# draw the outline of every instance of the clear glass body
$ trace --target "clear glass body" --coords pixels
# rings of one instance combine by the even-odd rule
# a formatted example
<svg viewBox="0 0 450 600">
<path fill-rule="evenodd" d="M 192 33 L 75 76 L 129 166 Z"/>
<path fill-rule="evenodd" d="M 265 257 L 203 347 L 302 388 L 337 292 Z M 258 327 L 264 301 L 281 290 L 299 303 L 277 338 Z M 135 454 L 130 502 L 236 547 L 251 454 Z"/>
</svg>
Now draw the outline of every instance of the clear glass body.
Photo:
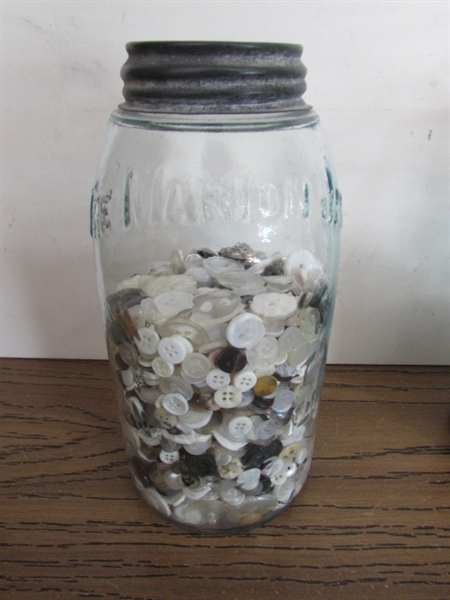
<svg viewBox="0 0 450 600">
<path fill-rule="evenodd" d="M 326 359 L 335 296 L 342 215 L 341 201 L 316 112 L 309 109 L 293 113 L 242 115 L 163 115 L 117 111 L 112 116 L 91 204 L 91 225 L 110 362 L 114 373 L 128 460 L 134 484 L 145 501 L 167 519 L 200 532 L 229 532 L 245 530 L 271 519 L 293 501 L 305 482 L 311 464 L 318 405 Z"/>
</svg>

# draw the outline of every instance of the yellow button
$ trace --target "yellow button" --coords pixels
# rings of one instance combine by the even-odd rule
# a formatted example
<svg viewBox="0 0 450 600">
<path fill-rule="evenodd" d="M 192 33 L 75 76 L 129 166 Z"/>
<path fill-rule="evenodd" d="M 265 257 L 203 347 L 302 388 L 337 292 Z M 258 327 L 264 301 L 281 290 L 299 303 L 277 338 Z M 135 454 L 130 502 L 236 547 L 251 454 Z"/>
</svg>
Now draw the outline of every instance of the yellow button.
<svg viewBox="0 0 450 600">
<path fill-rule="evenodd" d="M 268 396 L 274 393 L 278 386 L 278 380 L 273 376 L 263 376 L 258 378 L 253 388 L 256 395 L 264 397 Z"/>
</svg>

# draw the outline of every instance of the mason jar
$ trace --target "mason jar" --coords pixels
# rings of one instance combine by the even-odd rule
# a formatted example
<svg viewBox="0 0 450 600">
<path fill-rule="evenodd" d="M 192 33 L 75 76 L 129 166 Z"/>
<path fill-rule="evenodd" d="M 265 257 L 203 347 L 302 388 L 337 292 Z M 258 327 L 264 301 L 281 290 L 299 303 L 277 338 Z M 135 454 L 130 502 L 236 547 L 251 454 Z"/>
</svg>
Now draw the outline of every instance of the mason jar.
<svg viewBox="0 0 450 600">
<path fill-rule="evenodd" d="M 109 359 L 113 372 L 131 477 L 142 499 L 166 519 L 199 532 L 238 532 L 266 522 L 289 506 L 303 487 L 311 465 L 319 399 L 325 367 L 335 296 L 342 215 L 341 200 L 317 113 L 303 101 L 306 70 L 301 61 L 302 47 L 293 44 L 192 42 L 140 42 L 127 44 L 128 59 L 122 69 L 124 102 L 112 114 L 91 202 L 91 226 Z"/>
</svg>

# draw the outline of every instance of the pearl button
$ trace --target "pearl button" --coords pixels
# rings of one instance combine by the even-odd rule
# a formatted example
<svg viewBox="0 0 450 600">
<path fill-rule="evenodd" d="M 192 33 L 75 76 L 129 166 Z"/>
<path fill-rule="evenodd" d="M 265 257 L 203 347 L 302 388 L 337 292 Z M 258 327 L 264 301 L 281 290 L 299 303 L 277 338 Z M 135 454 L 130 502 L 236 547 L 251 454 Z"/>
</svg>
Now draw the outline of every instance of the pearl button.
<svg viewBox="0 0 450 600">
<path fill-rule="evenodd" d="M 152 360 L 151 366 L 154 372 L 161 377 L 166 378 L 171 376 L 174 372 L 174 365 L 163 360 L 159 355 Z"/>
<path fill-rule="evenodd" d="M 170 413 L 177 416 L 184 415 L 189 411 L 189 405 L 187 401 L 181 394 L 177 393 L 173 393 L 164 395 L 161 402 L 162 406 Z"/>
<path fill-rule="evenodd" d="M 193 295 L 185 292 L 165 292 L 155 297 L 154 300 L 156 307 L 165 318 L 173 318 L 183 311 L 192 308 L 193 304 Z"/>
<path fill-rule="evenodd" d="M 192 352 L 193 348 L 189 342 L 180 336 L 176 335 L 172 335 L 172 336 L 161 339 L 157 347 L 160 357 L 167 362 L 173 364 L 180 364 L 184 359 L 189 351 Z"/>
<path fill-rule="evenodd" d="M 251 313 L 244 312 L 231 320 L 227 328 L 227 338 L 230 344 L 237 348 L 248 348 L 257 344 L 264 337 L 265 329 L 262 319 Z"/>
<path fill-rule="evenodd" d="M 189 401 L 194 396 L 194 391 L 192 385 L 186 381 L 181 377 L 177 375 L 174 375 L 170 377 L 162 380 L 160 384 L 160 389 L 164 394 L 175 393 L 179 393 L 185 398 Z"/>
<path fill-rule="evenodd" d="M 235 374 L 233 378 L 233 384 L 236 388 L 242 392 L 245 392 L 251 389 L 256 384 L 257 378 L 254 372 L 250 370 L 244 370 Z"/>
<path fill-rule="evenodd" d="M 138 330 L 139 338 L 136 337 L 135 340 L 136 345 L 140 353 L 145 356 L 150 356 L 154 355 L 157 351 L 160 338 L 155 329 L 153 325 L 149 327 L 142 328 Z"/>
<path fill-rule="evenodd" d="M 242 392 L 235 387 L 230 385 L 219 389 L 215 392 L 214 396 L 214 400 L 218 406 L 222 408 L 227 409 L 233 408 L 239 405 L 242 399 Z"/>
<path fill-rule="evenodd" d="M 248 417 L 239 415 L 231 418 L 228 422 L 226 426 L 228 431 L 232 436 L 239 437 L 244 436 L 252 430 L 252 420 Z"/>
<path fill-rule="evenodd" d="M 211 388 L 215 390 L 226 387 L 230 383 L 231 379 L 230 374 L 226 373 L 220 369 L 216 368 L 209 371 L 206 377 L 206 384 Z"/>
<path fill-rule="evenodd" d="M 262 318 L 269 319 L 282 319 L 287 318 L 295 313 L 297 309 L 297 302 L 296 298 L 289 294 L 283 294 L 275 292 L 270 292 L 268 293 L 260 294 L 256 295 L 250 305 L 251 310 L 256 314 Z"/>
<path fill-rule="evenodd" d="M 205 379 L 211 368 L 211 364 L 208 358 L 203 354 L 196 352 L 188 354 L 182 362 L 182 372 L 185 379 L 191 383 L 201 382 Z"/>
</svg>

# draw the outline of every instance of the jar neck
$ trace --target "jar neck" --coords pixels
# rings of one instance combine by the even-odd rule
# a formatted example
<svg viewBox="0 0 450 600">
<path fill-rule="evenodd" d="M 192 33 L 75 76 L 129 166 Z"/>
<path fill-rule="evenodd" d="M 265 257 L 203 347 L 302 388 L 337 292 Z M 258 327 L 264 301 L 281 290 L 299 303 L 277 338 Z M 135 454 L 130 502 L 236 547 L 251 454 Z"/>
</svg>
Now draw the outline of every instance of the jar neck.
<svg viewBox="0 0 450 600">
<path fill-rule="evenodd" d="M 158 113 L 131 111 L 124 110 L 120 108 L 112 113 L 111 120 L 116 125 L 127 127 L 133 127 L 142 129 L 182 131 L 261 131 L 278 129 L 311 127 L 319 122 L 319 116 L 311 107 L 306 106 L 301 110 L 264 113 L 220 114 L 196 114 Z"/>
</svg>

